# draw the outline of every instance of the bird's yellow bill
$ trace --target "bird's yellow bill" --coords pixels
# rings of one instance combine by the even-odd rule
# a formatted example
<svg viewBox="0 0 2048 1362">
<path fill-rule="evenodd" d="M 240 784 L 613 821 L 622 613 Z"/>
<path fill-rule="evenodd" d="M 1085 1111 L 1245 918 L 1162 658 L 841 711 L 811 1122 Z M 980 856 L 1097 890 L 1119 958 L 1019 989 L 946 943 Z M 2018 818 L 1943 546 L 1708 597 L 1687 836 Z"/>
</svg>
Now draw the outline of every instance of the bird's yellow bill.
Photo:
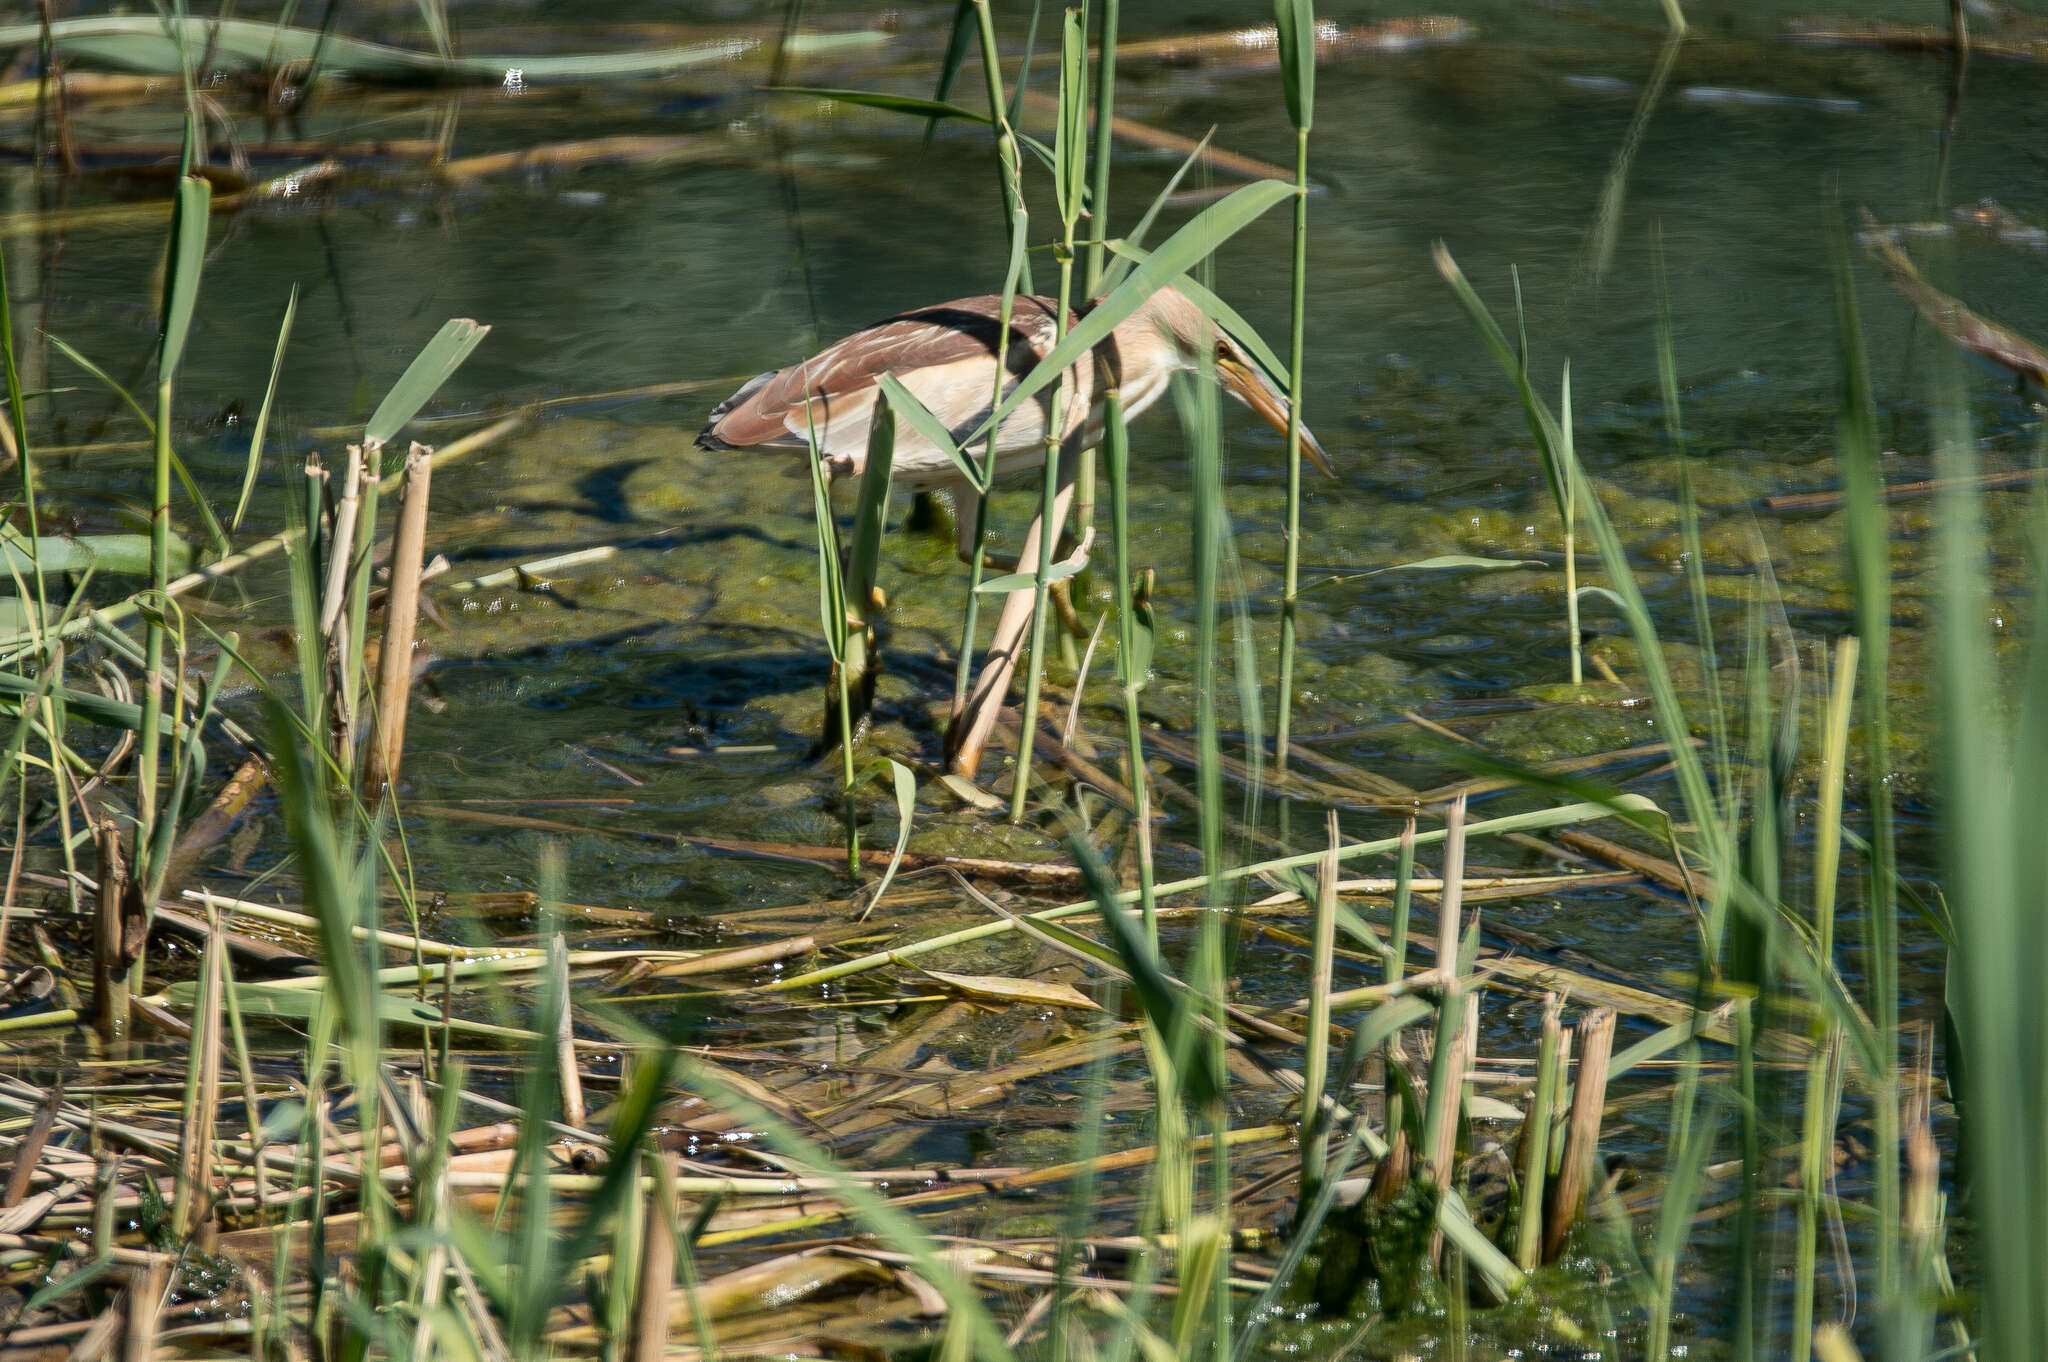
<svg viewBox="0 0 2048 1362">
<path fill-rule="evenodd" d="M 1230 358 L 1219 358 L 1216 368 L 1217 376 L 1226 390 L 1250 407 L 1285 437 L 1288 430 L 1291 410 L 1288 399 L 1251 368 Z M 1332 477 L 1336 475 L 1334 467 L 1323 448 L 1308 428 L 1304 425 L 1300 428 L 1301 449 L 1319 470 Z"/>
</svg>

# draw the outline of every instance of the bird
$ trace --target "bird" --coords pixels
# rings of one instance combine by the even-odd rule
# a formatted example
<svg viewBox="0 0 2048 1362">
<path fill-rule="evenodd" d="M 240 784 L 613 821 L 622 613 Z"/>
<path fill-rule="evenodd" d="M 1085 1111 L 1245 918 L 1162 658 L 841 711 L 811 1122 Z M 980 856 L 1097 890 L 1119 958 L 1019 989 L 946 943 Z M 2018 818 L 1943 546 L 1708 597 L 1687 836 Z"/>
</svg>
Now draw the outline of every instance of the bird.
<svg viewBox="0 0 2048 1362">
<path fill-rule="evenodd" d="M 983 460 L 1001 351 L 1006 396 L 1053 348 L 1062 333 L 1057 299 L 1019 294 L 1011 299 L 1008 346 L 1002 346 L 1002 296 L 985 295 L 957 299 L 897 314 L 853 333 L 799 363 L 757 375 L 713 409 L 695 444 L 707 451 L 808 450 L 814 437 L 827 473 L 836 479 L 863 471 L 881 376 L 892 375 L 931 412 L 972 459 Z M 1167 393 L 1175 373 L 1210 371 L 1219 385 L 1284 434 L 1290 423 L 1290 399 L 1235 339 L 1178 289 L 1165 284 L 1152 293 L 1083 359 L 1006 417 L 994 440 L 996 477 L 1043 467 L 1055 396 L 1060 421 L 1061 483 L 1052 513 L 1055 527 L 1066 521 L 1077 454 L 1100 441 L 1108 380 L 1116 383 L 1127 425 Z M 1028 587 L 1010 594 L 972 692 L 957 698 L 946 745 L 948 769 L 972 778 L 1014 670 L 1035 600 Z M 906 422 L 897 422 L 891 469 L 895 485 L 920 490 L 946 487 L 973 494 L 949 455 Z M 1326 475 L 1335 471 L 1323 447 L 1305 426 L 1300 429 L 1301 451 Z M 1018 561 L 1035 564 L 1043 525 L 1035 518 Z M 972 516 L 958 516 L 961 556 L 971 562 Z M 1067 330 L 1104 300 L 1094 299 L 1067 313 Z"/>
</svg>

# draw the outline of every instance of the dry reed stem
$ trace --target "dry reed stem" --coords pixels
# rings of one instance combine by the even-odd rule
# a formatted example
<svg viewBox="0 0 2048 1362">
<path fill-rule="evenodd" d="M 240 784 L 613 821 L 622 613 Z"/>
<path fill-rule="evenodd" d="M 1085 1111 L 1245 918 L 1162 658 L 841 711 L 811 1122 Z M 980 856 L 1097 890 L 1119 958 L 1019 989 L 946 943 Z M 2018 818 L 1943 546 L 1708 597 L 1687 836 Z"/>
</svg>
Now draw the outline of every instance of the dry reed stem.
<svg viewBox="0 0 2048 1362">
<path fill-rule="evenodd" d="M 118 825 L 111 819 L 99 824 L 95 832 L 99 887 L 94 935 L 94 1020 L 101 1041 L 114 1044 L 126 1036 L 130 1006 L 124 906 L 128 882 Z"/>
<path fill-rule="evenodd" d="M 384 635 L 379 660 L 375 739 L 361 785 L 365 798 L 374 799 L 397 780 L 401 764 L 412 675 L 433 458 L 433 448 L 413 442 L 408 453 L 391 559 Z"/>
<path fill-rule="evenodd" d="M 356 511 L 360 500 L 365 451 L 361 445 L 352 444 L 347 447 L 347 461 L 330 523 L 325 564 L 326 575 L 318 618 L 318 630 L 323 639 L 332 640 L 343 615 L 357 520 Z"/>
<path fill-rule="evenodd" d="M 1885 501 L 1911 500 L 1933 496 L 1957 487 L 1971 487 L 1988 490 L 2016 488 L 2031 486 L 2042 478 L 2044 470 L 2037 467 L 1988 473 L 1963 479 L 1946 478 L 1885 485 L 1877 493 Z M 1763 507 L 1778 512 L 1826 511 L 1841 508 L 1847 496 L 1841 491 L 1773 495 L 1763 499 Z"/>
<path fill-rule="evenodd" d="M 1557 841 L 1569 848 L 1610 864 L 1636 872 L 1677 893 L 1707 899 L 1713 896 L 1714 886 L 1710 880 L 1668 859 L 1633 849 L 1593 834 L 1574 829 L 1562 829 L 1557 834 Z"/>
<path fill-rule="evenodd" d="M 61 1098 L 61 1086 L 52 1089 L 37 1109 L 29 1127 L 16 1144 L 13 1161 L 4 1192 L 0 1192 L 0 1211 L 21 1205 L 55 1123 L 57 1105 Z"/>
<path fill-rule="evenodd" d="M 127 1324 L 128 1309 L 132 1307 L 132 1294 L 122 1297 L 88 1322 L 68 1355 L 68 1362 L 96 1362 L 113 1356 L 116 1345 L 122 1337 Z M 131 1302 L 129 1307 L 124 1307 L 123 1301 Z"/>
<path fill-rule="evenodd" d="M 656 1177 L 648 1192 L 642 1227 L 639 1271 L 632 1332 L 626 1355 L 634 1362 L 658 1362 L 663 1357 L 673 1316 L 678 1208 L 673 1178 Z"/>
<path fill-rule="evenodd" d="M 1602 1007 L 1583 1017 L 1577 1029 L 1582 1039 L 1577 1079 L 1573 1086 L 1571 1110 L 1558 1177 L 1548 1214 L 1544 1239 L 1544 1261 L 1553 1261 L 1562 1249 L 1567 1234 L 1583 1209 L 1599 1140 L 1616 1017 L 1614 1010 Z"/>
<path fill-rule="evenodd" d="M 557 933 L 550 940 L 548 947 L 548 962 L 554 992 L 560 1003 L 555 1022 L 555 1036 L 558 1078 L 564 1118 L 570 1125 L 581 1127 L 587 1123 L 580 1074 L 576 1060 L 575 1037 L 572 1013 L 568 954 L 564 938 Z"/>
<path fill-rule="evenodd" d="M 128 1289 L 127 1326 L 123 1342 L 123 1362 L 155 1362 L 161 1308 L 169 1279 L 168 1267 L 161 1259 L 153 1259 L 150 1264 L 131 1275 Z"/>
</svg>

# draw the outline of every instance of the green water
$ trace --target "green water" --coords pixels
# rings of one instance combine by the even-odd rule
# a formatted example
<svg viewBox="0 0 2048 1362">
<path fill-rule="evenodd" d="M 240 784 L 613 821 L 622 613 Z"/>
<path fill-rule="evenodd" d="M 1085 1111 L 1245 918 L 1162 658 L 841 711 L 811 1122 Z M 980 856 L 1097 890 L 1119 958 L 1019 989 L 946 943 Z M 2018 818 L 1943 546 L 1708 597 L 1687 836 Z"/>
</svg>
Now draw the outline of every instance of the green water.
<svg viewBox="0 0 2048 1362">
<path fill-rule="evenodd" d="M 231 504 L 288 288 L 302 293 L 271 448 L 244 536 L 277 530 L 304 451 L 308 427 L 360 419 L 444 318 L 470 315 L 494 330 L 434 405 L 444 415 L 680 379 L 708 381 L 688 396 L 573 407 L 436 476 L 430 548 L 454 564 L 430 593 L 446 623 L 427 629 L 429 709 L 411 720 L 406 772 L 419 883 L 457 893 L 535 887 L 539 835 L 438 817 L 452 801 L 646 835 L 566 838 L 569 897 L 684 921 L 844 892 L 829 873 L 676 848 L 663 833 L 828 845 L 838 833 L 834 766 L 811 762 L 824 682 L 807 486 L 788 458 L 698 452 L 689 441 L 727 385 L 901 308 L 999 287 L 1004 246 L 988 149 L 980 130 L 943 130 L 927 148 L 902 120 L 752 93 L 758 74 L 712 73 L 576 92 L 325 96 L 306 118 L 306 136 L 432 137 L 453 111 L 457 156 L 617 133 L 698 134 L 715 158 L 658 167 L 598 166 L 449 186 L 396 169 L 216 221 L 203 299 L 179 390 L 179 441 L 217 504 Z M 1578 15 L 1505 4 L 1451 6 L 1475 31 L 1453 47 L 1346 57 L 1323 70 L 1312 154 L 1308 418 L 1341 472 L 1308 485 L 1305 559 L 1312 582 L 1449 553 L 1556 561 L 1556 526 L 1525 429 L 1428 258 L 1441 239 L 1498 311 L 1518 266 L 1543 387 L 1570 361 L 1580 443 L 1671 636 L 1688 639 L 1670 455 L 1655 390 L 1653 261 L 1660 236 L 1728 686 L 1739 693 L 1744 606 L 1762 545 L 1809 665 L 1847 622 L 1837 516 L 1770 514 L 1763 496 L 1830 486 L 1836 356 L 1824 227 L 1830 218 L 1920 222 L 1986 197 L 2043 221 L 2038 71 L 1977 59 L 1950 137 L 1947 58 L 1792 45 L 1776 36 L 1792 5 L 1688 6 L 1697 29 L 1653 110 L 1638 105 L 1659 56 L 1659 11 L 1646 1 Z M 1485 575 L 1395 574 L 1317 586 L 1303 603 L 1296 731 L 1326 754 L 1424 789 L 1457 776 L 1441 741 L 1400 717 L 1410 709 L 1519 760 L 1575 756 L 1661 739 L 1646 708 L 1558 703 L 1566 672 L 1560 574 L 1550 566 Z M 147 380 L 161 224 L 25 232 L 7 243 L 17 319 L 70 341 L 126 382 Z M 891 618 L 873 749 L 935 762 L 965 577 L 946 540 L 893 535 L 884 552 Z M 1161 575 L 1162 637 L 1147 713 L 1172 732 L 1189 727 L 1186 463 L 1164 406 L 1136 432 L 1134 558 Z M 1272 161 L 1292 151 L 1274 73 L 1132 65 L 1118 112 Z M 1639 979 L 1691 966 L 1695 928 L 1682 902 L 1617 891 L 1488 909 Z M 1270 659 L 1284 498 L 1281 441 L 1233 407 L 1228 461 L 1245 611 Z M 1930 475 L 1923 407 L 1934 352 L 1909 308 L 1858 264 L 1893 479 Z M 1960 296 L 2025 332 L 2048 298 L 2044 250 L 1963 235 L 1912 244 Z M 140 524 L 147 456 L 117 450 L 45 457 L 46 517 L 96 530 Z M 1918 815 L 1924 608 L 1917 580 L 1925 505 L 1900 506 L 1900 787 Z M 1272 339 L 1284 336 L 1289 228 L 1282 212 L 1244 232 L 1218 258 L 1215 285 Z M 946 7 L 905 12 L 886 44 L 790 74 L 801 82 L 925 91 Z M 30 341 L 28 386 L 61 386 L 46 444 L 134 439 L 140 426 L 62 357 Z M 456 14 L 464 50 L 533 49 L 544 22 L 558 51 L 636 40 L 624 27 L 580 30 L 568 7 L 478 6 Z M 997 856 L 1046 854 L 1047 834 L 995 824 L 927 785 L 911 846 Z M 2009 380 L 1972 371 L 1974 405 L 1992 467 L 2025 463 L 2037 436 Z M 63 186 L 16 164 L 0 176 L 10 211 L 92 208 L 140 191 L 97 174 Z M 206 619 L 263 638 L 286 618 L 281 578 L 262 572 L 214 590 Z M 1265 6 L 1126 5 L 1126 38 L 1257 22 Z M 1110 230 L 1123 231 L 1173 170 L 1176 158 L 1123 145 L 1116 161 Z M 449 587 L 508 566 L 603 544 L 618 551 L 536 590 Z M 1589 603 L 1590 649 L 1621 677 L 1599 699 L 1643 694 L 1616 617 Z M 90 139 L 171 135 L 171 105 L 87 113 Z M 1243 962 L 1248 996 L 1288 994 L 1300 960 L 1255 947 Z M 412 43 L 409 5 L 355 12 L 358 32 Z M 998 537 L 1014 546 L 1037 493 L 1019 484 L 997 498 Z M 280 819 L 268 809 L 242 869 L 261 872 L 286 854 Z M 1610 1140 L 1651 1156 L 1662 1147 L 1659 1106 Z M 1164 870 L 1184 869 L 1189 810 L 1169 805 Z M 1525 1053 L 1531 1019 L 1516 1012 L 1481 1043 Z M 1085 725 L 1119 733 L 1099 662 Z M 730 4 L 718 22 L 775 24 L 780 6 Z M 894 812 L 864 801 L 869 844 L 893 840 Z M 2023 498 L 2000 492 L 1993 509 L 2006 544 Z M 1319 6 L 1340 24 L 1384 17 L 1378 6 Z M 1924 995 L 1939 956 L 1920 948 L 1908 984 Z M 620 7 L 611 23 L 670 20 L 666 6 Z M 1675 808 L 1675 791 L 1655 775 L 1629 786 Z M 2006 607 L 2020 565 L 2008 555 L 1996 569 Z M 1348 834 L 1383 835 L 1385 821 L 1349 815 Z M 1486 848 L 1489 862 L 1521 868 L 1526 852 Z"/>
</svg>

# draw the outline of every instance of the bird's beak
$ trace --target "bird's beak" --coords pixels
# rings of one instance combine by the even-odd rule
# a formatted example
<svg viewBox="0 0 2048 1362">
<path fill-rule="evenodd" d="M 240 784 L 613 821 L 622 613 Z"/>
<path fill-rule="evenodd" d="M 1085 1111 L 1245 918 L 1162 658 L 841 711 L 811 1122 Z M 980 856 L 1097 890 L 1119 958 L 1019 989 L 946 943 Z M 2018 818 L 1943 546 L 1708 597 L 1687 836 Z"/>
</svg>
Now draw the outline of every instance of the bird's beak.
<svg viewBox="0 0 2048 1362">
<path fill-rule="evenodd" d="M 1288 430 L 1291 409 L 1288 398 L 1255 369 L 1232 357 L 1224 356 L 1216 361 L 1217 378 L 1226 391 L 1247 405 L 1284 436 Z M 1309 429 L 1304 424 L 1300 430 L 1302 450 L 1316 467 L 1327 476 L 1336 477 L 1336 472 L 1327 454 Z"/>
</svg>

